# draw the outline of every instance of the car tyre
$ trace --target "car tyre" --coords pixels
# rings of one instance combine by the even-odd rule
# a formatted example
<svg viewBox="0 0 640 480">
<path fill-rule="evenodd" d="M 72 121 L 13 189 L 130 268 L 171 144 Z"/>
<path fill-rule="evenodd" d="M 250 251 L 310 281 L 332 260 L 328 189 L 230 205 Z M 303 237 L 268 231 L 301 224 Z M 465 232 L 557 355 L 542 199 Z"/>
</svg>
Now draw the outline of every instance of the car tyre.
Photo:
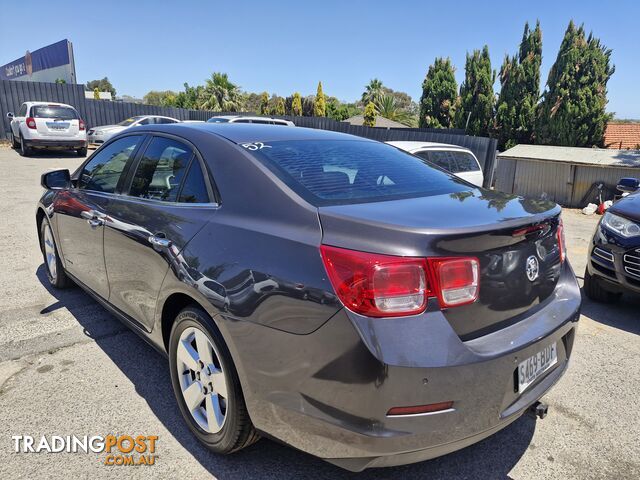
<svg viewBox="0 0 640 480">
<path fill-rule="evenodd" d="M 12 148 L 17 149 L 20 147 L 20 142 L 16 140 L 16 138 L 12 131 L 11 136 L 11 138 Z"/>
<path fill-rule="evenodd" d="M 21 156 L 26 157 L 30 156 L 32 152 L 32 148 L 26 145 L 24 139 L 22 135 L 20 135 L 20 154 Z"/>
<path fill-rule="evenodd" d="M 76 150 L 78 156 L 81 157 L 86 157 L 87 155 L 87 147 L 84 147 Z"/>
<path fill-rule="evenodd" d="M 72 282 L 66 274 L 59 255 L 49 220 L 45 217 L 40 224 L 40 245 L 44 261 L 45 271 L 50 284 L 57 289 L 61 289 L 69 287 Z"/>
<path fill-rule="evenodd" d="M 622 293 L 608 291 L 601 286 L 597 278 L 589 273 L 588 269 L 586 267 L 584 277 L 584 292 L 588 298 L 594 301 L 602 303 L 611 303 L 619 299 Z"/>
<path fill-rule="evenodd" d="M 222 335 L 206 312 L 197 306 L 188 306 L 177 315 L 172 328 L 169 343 L 170 376 L 174 393 L 183 417 L 192 433 L 208 448 L 215 453 L 224 454 L 232 453 L 252 444 L 259 439 L 248 414 L 236 369 Z"/>
</svg>

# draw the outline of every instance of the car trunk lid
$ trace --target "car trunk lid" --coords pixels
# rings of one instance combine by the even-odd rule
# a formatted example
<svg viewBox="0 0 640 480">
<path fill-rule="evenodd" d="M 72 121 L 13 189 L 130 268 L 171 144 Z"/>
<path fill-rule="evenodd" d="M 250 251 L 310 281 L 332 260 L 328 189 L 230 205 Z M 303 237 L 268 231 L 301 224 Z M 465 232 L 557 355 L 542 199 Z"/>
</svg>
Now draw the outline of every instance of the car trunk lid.
<svg viewBox="0 0 640 480">
<path fill-rule="evenodd" d="M 526 312 L 550 300 L 559 278 L 561 267 L 557 233 L 560 209 L 555 203 L 544 200 L 536 200 L 479 189 L 454 193 L 393 201 L 320 207 L 319 211 L 323 232 L 323 244 L 363 251 L 392 255 L 428 257 L 474 256 L 480 261 L 480 290 L 478 300 L 472 304 L 446 309 L 444 313 L 454 330 L 464 339 L 474 338 L 514 323 Z"/>
</svg>

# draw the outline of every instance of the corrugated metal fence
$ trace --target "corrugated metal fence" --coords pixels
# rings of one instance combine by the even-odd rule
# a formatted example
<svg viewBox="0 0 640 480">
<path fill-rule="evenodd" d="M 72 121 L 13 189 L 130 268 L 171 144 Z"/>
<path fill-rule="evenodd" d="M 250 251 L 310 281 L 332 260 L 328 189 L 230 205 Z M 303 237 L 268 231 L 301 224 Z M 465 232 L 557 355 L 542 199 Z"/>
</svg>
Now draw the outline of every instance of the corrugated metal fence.
<svg viewBox="0 0 640 480">
<path fill-rule="evenodd" d="M 219 112 L 155 106 L 133 103 L 114 102 L 101 100 L 85 99 L 84 85 L 78 85 L 32 82 L 8 81 L 0 81 L 0 109 L 2 125 L 0 129 L 0 139 L 8 139 L 10 130 L 9 121 L 6 117 L 7 112 L 17 112 L 24 101 L 45 101 L 65 103 L 75 107 L 89 128 L 96 126 L 114 124 L 134 115 L 162 115 L 184 120 L 206 120 L 213 116 L 224 114 Z M 491 184 L 496 163 L 497 140 L 489 138 L 466 136 L 462 130 L 454 129 L 391 129 L 357 126 L 323 117 L 303 117 L 281 116 L 294 122 L 297 126 L 337 131 L 381 141 L 418 141 L 447 143 L 465 147 L 473 151 L 483 167 L 486 187 Z"/>
</svg>

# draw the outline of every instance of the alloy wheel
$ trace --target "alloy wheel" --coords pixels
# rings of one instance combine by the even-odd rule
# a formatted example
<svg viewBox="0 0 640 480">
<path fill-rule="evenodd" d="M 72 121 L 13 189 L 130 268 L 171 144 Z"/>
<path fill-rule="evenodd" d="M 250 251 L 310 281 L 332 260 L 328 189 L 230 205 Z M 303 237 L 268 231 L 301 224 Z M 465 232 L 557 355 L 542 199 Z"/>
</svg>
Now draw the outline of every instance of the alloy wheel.
<svg viewBox="0 0 640 480">
<path fill-rule="evenodd" d="M 216 348 L 203 331 L 194 327 L 189 327 L 183 331 L 178 342 L 176 356 L 176 366 L 182 394 L 186 406 L 195 421 L 201 429 L 208 433 L 218 433 L 222 428 L 226 420 L 228 394 L 226 376 L 220 361 L 220 356 Z"/>
<path fill-rule="evenodd" d="M 53 237 L 50 225 L 46 224 L 44 231 L 43 242 L 46 265 L 50 276 L 53 282 L 55 282 L 57 275 L 57 256 Z"/>
</svg>

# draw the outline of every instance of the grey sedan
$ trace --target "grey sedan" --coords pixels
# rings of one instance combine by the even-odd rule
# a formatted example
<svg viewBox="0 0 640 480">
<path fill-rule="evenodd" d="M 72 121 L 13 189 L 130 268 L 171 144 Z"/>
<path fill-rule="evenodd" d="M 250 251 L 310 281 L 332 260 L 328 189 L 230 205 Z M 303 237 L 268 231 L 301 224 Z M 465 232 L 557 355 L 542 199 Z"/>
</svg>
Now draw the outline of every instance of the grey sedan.
<svg viewBox="0 0 640 480">
<path fill-rule="evenodd" d="M 572 351 L 582 297 L 566 255 L 560 209 L 555 203 L 484 190 L 389 145 L 334 132 L 253 124 L 204 123 L 140 126 L 113 137 L 72 174 L 65 170 L 47 172 L 41 179 L 46 190 L 38 204 L 36 219 L 49 282 L 59 289 L 75 283 L 168 357 L 173 388 L 180 411 L 193 434 L 214 453 L 226 454 L 241 450 L 264 434 L 350 470 L 411 463 L 453 452 L 499 431 L 531 408 L 565 374 Z"/>
</svg>

